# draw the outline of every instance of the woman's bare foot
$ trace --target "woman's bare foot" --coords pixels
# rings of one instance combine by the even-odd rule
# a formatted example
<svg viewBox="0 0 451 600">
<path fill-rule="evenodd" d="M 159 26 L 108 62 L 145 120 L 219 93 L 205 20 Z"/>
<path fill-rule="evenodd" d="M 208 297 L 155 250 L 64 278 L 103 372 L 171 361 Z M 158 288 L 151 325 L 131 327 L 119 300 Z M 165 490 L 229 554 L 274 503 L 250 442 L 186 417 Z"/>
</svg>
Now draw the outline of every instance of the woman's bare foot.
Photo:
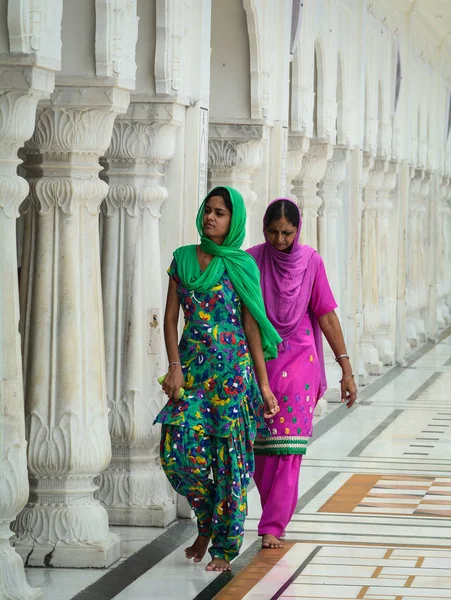
<svg viewBox="0 0 451 600">
<path fill-rule="evenodd" d="M 262 548 L 267 549 L 276 549 L 283 548 L 284 546 L 283 542 L 276 537 L 270 534 L 266 534 L 262 536 Z"/>
<path fill-rule="evenodd" d="M 186 558 L 190 559 L 193 558 L 195 563 L 201 562 L 201 561 L 205 554 L 207 550 L 210 539 L 211 538 L 198 535 L 193 545 L 185 549 Z"/>
<path fill-rule="evenodd" d="M 231 567 L 230 563 L 225 560 L 218 557 L 214 557 L 208 564 L 206 567 L 206 571 L 230 571 Z"/>
</svg>

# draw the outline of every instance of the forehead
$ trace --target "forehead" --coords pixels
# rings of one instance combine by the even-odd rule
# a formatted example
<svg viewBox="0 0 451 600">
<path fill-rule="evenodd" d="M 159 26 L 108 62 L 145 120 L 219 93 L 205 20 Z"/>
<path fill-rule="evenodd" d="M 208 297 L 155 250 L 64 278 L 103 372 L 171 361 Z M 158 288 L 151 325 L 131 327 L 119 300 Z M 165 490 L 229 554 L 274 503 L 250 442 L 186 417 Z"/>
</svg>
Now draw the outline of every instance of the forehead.
<svg viewBox="0 0 451 600">
<path fill-rule="evenodd" d="M 216 209 L 220 209 L 227 210 L 227 208 L 225 205 L 223 198 L 220 196 L 211 196 L 207 201 L 205 207 L 206 209 L 207 207 L 211 210 Z"/>
<path fill-rule="evenodd" d="M 268 229 L 269 228 L 277 230 L 290 230 L 294 229 L 294 225 L 288 220 L 284 217 L 282 217 L 279 219 L 271 221 L 268 225 Z"/>
</svg>

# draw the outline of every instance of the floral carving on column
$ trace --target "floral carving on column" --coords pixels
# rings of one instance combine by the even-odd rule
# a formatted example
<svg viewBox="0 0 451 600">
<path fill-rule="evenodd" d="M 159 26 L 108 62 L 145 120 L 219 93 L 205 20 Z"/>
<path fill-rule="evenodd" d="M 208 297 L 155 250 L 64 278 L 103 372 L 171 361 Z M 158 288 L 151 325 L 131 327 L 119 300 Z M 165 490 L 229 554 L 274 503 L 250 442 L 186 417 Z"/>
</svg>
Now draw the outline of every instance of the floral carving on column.
<svg viewBox="0 0 451 600">
<path fill-rule="evenodd" d="M 48 0 L 6 0 L 2 5 L 1 14 L 2 26 L 0 35 L 2 46 L 0 58 L 0 307 L 0 599 L 5 600 L 33 600 L 43 597 L 40 590 L 29 586 L 26 580 L 23 561 L 11 544 L 11 523 L 27 502 L 29 495 L 27 466 L 21 341 L 19 333 L 19 303 L 17 269 L 16 219 L 19 215 L 19 207 L 29 192 L 28 183 L 16 173 L 19 165 L 18 150 L 34 132 L 37 102 L 49 96 L 55 86 L 55 71 L 61 67 L 61 33 L 62 0 L 52 0 L 52 10 L 48 10 Z"/>
<path fill-rule="evenodd" d="M 378 199 L 378 194 L 383 184 L 388 167 L 388 161 L 383 158 L 376 158 L 364 189 L 364 205 L 362 219 L 362 266 L 363 332 L 361 342 L 362 359 L 369 375 L 381 375 L 383 368 L 375 342 L 375 335 L 380 327 L 379 296 L 379 265 L 377 223 L 379 210 Z"/>
<path fill-rule="evenodd" d="M 287 171 L 287 187 L 289 191 L 288 197 L 298 202 L 298 198 L 295 196 L 294 189 L 296 186 L 296 177 L 301 171 L 304 158 L 310 147 L 310 138 L 303 136 L 295 135 L 289 135 L 288 142 Z"/>
<path fill-rule="evenodd" d="M 417 312 L 419 304 L 418 293 L 418 258 L 416 248 L 418 248 L 418 214 L 420 202 L 420 189 L 422 181 L 424 177 L 424 171 L 420 169 L 416 170 L 412 167 L 411 172 L 411 181 L 409 193 L 408 222 L 408 229 L 407 236 L 408 244 L 407 281 L 406 300 L 407 306 L 406 329 L 407 342 L 410 348 L 416 347 L 419 343 L 414 321 L 414 314 Z"/>
<path fill-rule="evenodd" d="M 337 298 L 340 291 L 340 277 L 339 256 L 337 249 L 339 243 L 338 228 L 345 226 L 340 195 L 340 188 L 346 177 L 348 158 L 348 149 L 343 147 L 335 147 L 331 158 L 328 162 L 324 176 L 319 186 L 319 192 L 322 202 L 319 212 L 318 226 L 319 252 L 324 261 L 331 287 Z M 326 368 L 329 384 L 329 389 L 338 389 L 341 369 L 334 359 L 334 355 L 329 345 L 325 343 L 324 350 Z M 334 398 L 340 399 L 335 390 Z"/>
<path fill-rule="evenodd" d="M 304 157 L 300 166 L 300 171 L 294 176 L 292 192 L 296 197 L 302 213 L 302 219 L 301 242 L 318 249 L 318 213 L 322 203 L 321 199 L 318 195 L 318 186 L 325 174 L 328 162 L 332 158 L 333 152 L 333 146 L 330 144 L 317 142 L 312 139 L 307 153 Z"/>
<path fill-rule="evenodd" d="M 0 502 L 0 598 L 33 600 L 41 597 L 41 590 L 32 588 L 26 583 L 22 560 L 9 543 L 13 533 L 10 529 L 10 524 L 27 502 L 29 493 L 27 469 L 21 347 L 19 332 L 19 305 L 17 276 L 16 223 L 19 207 L 28 193 L 28 183 L 15 172 L 20 161 L 17 155 L 19 149 L 32 134 L 34 127 L 37 102 L 53 89 L 54 82 L 53 74 L 43 71 L 36 73 L 32 67 L 0 67 L 0 278 L 2 290 L 0 294 Z"/>
<path fill-rule="evenodd" d="M 252 216 L 252 210 L 257 198 L 256 192 L 252 189 L 253 177 L 262 165 L 265 141 L 262 127 L 250 125 L 228 125 L 210 124 L 208 154 L 209 179 L 211 188 L 223 185 L 229 185 L 238 189 L 243 196 L 246 207 L 248 224 Z M 248 228 L 243 247 L 248 247 L 251 243 Z"/>
<path fill-rule="evenodd" d="M 100 170 L 99 157 L 109 145 L 115 116 L 127 109 L 129 93 L 121 89 L 108 87 L 96 88 L 60 87 L 53 93 L 50 100 L 39 108 L 34 135 L 27 145 L 27 171 L 31 189 L 26 206 L 26 229 L 21 276 L 21 330 L 24 349 L 24 375 L 30 497 L 27 505 L 17 518 L 14 527 L 17 537 L 16 547 L 31 565 L 93 567 L 107 566 L 120 558 L 119 538 L 109 532 L 107 512 L 95 497 L 94 477 L 109 466 L 111 455 L 106 398 L 104 340 L 100 272 L 99 233 L 99 207 L 109 188 L 98 176 Z"/>
<path fill-rule="evenodd" d="M 378 272 L 379 308 L 379 330 L 374 334 L 377 349 L 383 365 L 394 365 L 394 353 L 391 341 L 388 337 L 389 330 L 393 316 L 393 297 L 390 273 L 392 250 L 391 252 L 390 224 L 393 207 L 392 194 L 397 184 L 397 178 L 399 166 L 397 162 L 389 162 L 377 198 L 378 207 L 377 220 Z"/>
<path fill-rule="evenodd" d="M 369 175 L 374 166 L 374 157 L 371 153 L 363 152 L 360 175 L 359 188 L 360 203 L 362 215 L 365 209 L 365 205 L 363 199 L 363 192 L 368 181 Z M 364 330 L 363 315 L 363 284 L 364 280 L 362 272 L 363 264 L 362 254 L 360 248 L 360 261 L 358 267 L 358 287 L 359 291 L 357 305 L 357 312 L 358 316 L 357 321 L 357 329 L 361 341 L 362 339 Z M 358 369 L 358 381 L 359 385 L 367 385 L 369 382 L 369 374 L 363 359 L 362 353 L 360 351 Z M 362 350 L 362 343 L 360 340 L 360 347 Z"/>
<path fill-rule="evenodd" d="M 451 242 L 450 236 L 451 226 L 451 206 L 449 202 L 449 194 L 451 190 L 451 179 L 448 177 L 443 177 L 439 188 L 438 207 L 438 264 L 437 269 L 438 279 L 437 302 L 437 320 L 439 328 L 443 329 L 449 325 L 451 321 L 451 316 L 449 303 L 451 291 L 451 277 L 449 271 L 449 266 L 451 262 L 450 248 Z"/>
<path fill-rule="evenodd" d="M 407 309 L 406 332 L 408 344 L 413 348 L 426 341 L 427 337 L 424 319 L 424 313 L 428 300 L 428 285 L 426 279 L 426 254 L 417 250 L 425 247 L 428 216 L 427 204 L 430 185 L 430 173 L 422 169 L 418 169 L 413 172 L 410 194 L 410 200 L 408 224 L 408 243 L 409 253 L 407 297 Z"/>
<path fill-rule="evenodd" d="M 112 460 L 107 470 L 98 477 L 99 490 L 97 496 L 108 511 L 111 524 L 125 525 L 165 526 L 176 518 L 174 496 L 159 462 L 160 427 L 152 424 L 165 401 L 157 378 L 165 372 L 165 359 L 162 338 L 163 305 L 161 276 L 159 218 L 161 205 L 169 196 L 165 184 L 166 167 L 175 152 L 177 130 L 183 119 L 184 108 L 175 104 L 131 103 L 128 112 L 116 119 L 111 142 L 103 160 L 105 168 L 103 176 L 110 186 L 102 208 L 102 241 L 101 254 L 106 356 L 107 392 L 112 450 Z"/>
</svg>

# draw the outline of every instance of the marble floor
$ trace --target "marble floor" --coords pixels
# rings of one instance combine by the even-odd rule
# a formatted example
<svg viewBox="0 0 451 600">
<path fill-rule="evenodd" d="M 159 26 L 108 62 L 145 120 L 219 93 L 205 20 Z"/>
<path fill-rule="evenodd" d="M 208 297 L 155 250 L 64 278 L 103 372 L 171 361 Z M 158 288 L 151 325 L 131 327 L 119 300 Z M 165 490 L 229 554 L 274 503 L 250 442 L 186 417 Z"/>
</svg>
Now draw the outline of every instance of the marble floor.
<svg viewBox="0 0 451 600">
<path fill-rule="evenodd" d="M 203 566 L 186 562 L 183 549 L 195 535 L 194 523 L 181 520 L 165 530 L 144 528 L 111 528 L 123 538 L 123 560 L 109 570 L 26 569 L 30 584 L 42 587 L 45 600 L 169 599 L 174 600 L 244 600 L 306 599 L 425 600 L 451 598 L 451 336 L 443 337 L 438 344 L 429 344 L 410 359 L 407 368 L 396 367 L 361 392 L 359 404 L 349 411 L 343 405 L 330 405 L 330 411 L 315 424 L 315 434 L 301 471 L 300 495 L 295 514 L 288 528 L 284 550 L 261 550 L 256 533 L 259 515 L 259 501 L 255 486 L 249 492 L 249 513 L 243 550 L 229 574 L 206 573 Z"/>
</svg>

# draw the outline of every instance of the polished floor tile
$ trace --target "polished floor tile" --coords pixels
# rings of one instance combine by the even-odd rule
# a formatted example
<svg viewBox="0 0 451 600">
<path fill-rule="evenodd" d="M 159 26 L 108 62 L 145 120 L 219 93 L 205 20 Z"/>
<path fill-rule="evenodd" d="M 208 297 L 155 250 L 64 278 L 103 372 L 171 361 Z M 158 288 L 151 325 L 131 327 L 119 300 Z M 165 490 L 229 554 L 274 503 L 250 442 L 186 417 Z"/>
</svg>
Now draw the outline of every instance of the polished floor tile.
<svg viewBox="0 0 451 600">
<path fill-rule="evenodd" d="M 344 406 L 331 404 L 329 414 L 314 422 L 319 433 L 310 445 L 301 470 L 298 506 L 289 526 L 284 549 L 259 551 L 257 527 L 261 509 L 257 489 L 252 485 L 249 491 L 249 508 L 243 552 L 231 576 L 205 572 L 206 558 L 199 566 L 187 561 L 182 550 L 190 543 L 172 540 L 166 551 L 121 591 L 107 584 L 114 570 L 26 569 L 30 584 L 42 586 L 45 600 L 71 600 L 79 591 L 81 600 L 137 599 L 169 600 L 253 600 L 300 599 L 431 600 L 451 597 L 451 336 L 432 348 L 394 378 L 387 377 L 387 383 L 349 412 Z M 160 537 L 164 529 L 112 527 L 123 539 L 123 565 L 133 573 L 139 553 L 155 547 L 161 552 Z M 89 595 L 92 584 L 103 584 L 101 596 Z"/>
</svg>

